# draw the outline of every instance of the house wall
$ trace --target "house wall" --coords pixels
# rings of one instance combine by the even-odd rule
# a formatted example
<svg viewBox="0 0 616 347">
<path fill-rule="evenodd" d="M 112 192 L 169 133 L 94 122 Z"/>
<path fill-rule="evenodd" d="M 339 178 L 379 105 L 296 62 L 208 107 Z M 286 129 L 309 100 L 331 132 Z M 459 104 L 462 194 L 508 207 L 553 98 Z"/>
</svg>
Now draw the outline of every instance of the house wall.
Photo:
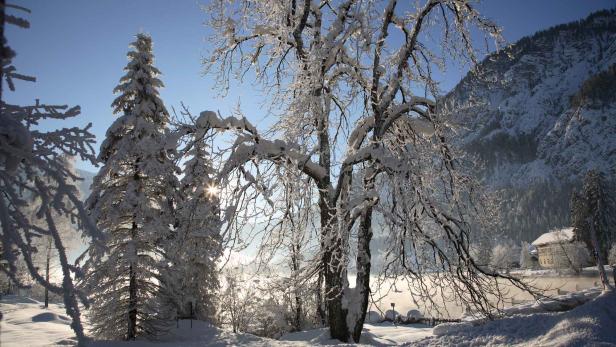
<svg viewBox="0 0 616 347">
<path fill-rule="evenodd" d="M 590 259 L 587 252 L 581 253 L 580 247 L 586 248 L 575 243 L 565 242 L 567 243 L 555 243 L 543 245 L 537 247 L 539 265 L 543 268 L 559 268 L 582 267 L 591 265 Z"/>
<path fill-rule="evenodd" d="M 540 266 L 544 268 L 554 268 L 555 266 L 553 245 L 544 245 L 537 247 L 539 258 L 538 256 L 539 264 Z"/>
</svg>

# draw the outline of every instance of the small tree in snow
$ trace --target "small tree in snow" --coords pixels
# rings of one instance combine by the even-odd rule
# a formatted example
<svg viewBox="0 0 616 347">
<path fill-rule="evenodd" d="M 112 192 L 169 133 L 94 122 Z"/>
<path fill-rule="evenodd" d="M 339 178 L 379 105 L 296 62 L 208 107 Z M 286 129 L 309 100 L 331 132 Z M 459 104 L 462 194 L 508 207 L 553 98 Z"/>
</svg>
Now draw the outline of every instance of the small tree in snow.
<svg viewBox="0 0 616 347">
<path fill-rule="evenodd" d="M 490 265 L 493 269 L 498 270 L 508 270 L 518 265 L 519 255 L 520 253 L 519 246 L 517 246 L 511 242 L 501 242 L 496 245 L 493 249 L 491 254 Z"/>
<path fill-rule="evenodd" d="M 224 326 L 230 326 L 234 333 L 243 332 L 248 332 L 257 321 L 257 315 L 260 314 L 257 309 L 260 303 L 261 299 L 256 290 L 254 283 L 247 283 L 244 274 L 238 271 L 228 270 L 225 274 L 223 288 L 219 296 L 219 300 L 218 321 Z"/>
<path fill-rule="evenodd" d="M 531 256 L 529 243 L 525 241 L 523 241 L 520 248 L 520 258 L 519 262 L 521 270 L 522 269 L 528 269 L 535 268 L 537 264 L 537 261 Z"/>
<path fill-rule="evenodd" d="M 39 130 L 38 125 L 42 122 L 72 118 L 80 113 L 79 107 L 41 104 L 38 99 L 34 105 L 26 106 L 8 104 L 3 101 L 2 87 L 5 83 L 13 92 L 15 79 L 35 82 L 35 78 L 18 74 L 11 61 L 15 54 L 6 44 L 4 33 L 5 22 L 24 28 L 29 28 L 29 21 L 5 13 L 5 9 L 10 8 L 30 12 L 20 6 L 8 5 L 0 1 L 1 57 L 2 68 L 0 74 L 0 190 L 2 194 L 0 198 L 0 252 L 3 263 L 0 268 L 19 286 L 25 286 L 19 273 L 20 264 L 24 264 L 30 276 L 38 283 L 53 293 L 63 295 L 66 312 L 72 318 L 71 327 L 75 332 L 79 345 L 85 345 L 85 338 L 80 316 L 79 299 L 87 305 L 86 297 L 74 287 L 73 280 L 82 276 L 80 269 L 70 264 L 65 251 L 65 241 L 58 227 L 59 215 L 79 224 L 85 236 L 96 240 L 100 236 L 88 217 L 78 197 L 78 191 L 74 183 L 79 178 L 65 165 L 64 156 L 76 156 L 85 161 L 95 162 L 92 145 L 95 137 L 88 131 L 89 125 L 84 129 L 76 127 L 47 131 Z M 52 239 L 54 251 L 57 255 L 62 275 L 61 284 L 57 285 L 40 272 L 35 263 L 36 242 L 42 238 Z M 34 213 L 37 221 L 33 224 L 31 204 L 32 200 L 40 201 Z"/>
<path fill-rule="evenodd" d="M 593 251 L 593 255 L 598 266 L 602 282 L 605 289 L 612 289 L 604 269 L 607 259 L 610 246 L 616 241 L 616 201 L 611 191 L 607 189 L 606 181 L 603 174 L 595 170 L 590 170 L 586 175 L 584 179 L 583 191 L 580 193 L 574 192 L 572 198 L 571 204 L 572 210 L 572 222 L 576 235 L 576 239 L 585 242 Z"/>
<path fill-rule="evenodd" d="M 176 176 L 177 168 L 169 154 L 175 150 L 175 143 L 167 143 L 167 130 L 168 114 L 157 92 L 163 85 L 157 76 L 161 73 L 153 65 L 152 40 L 148 35 L 138 34 L 128 53 L 129 62 L 125 69 L 126 73 L 113 91 L 120 94 L 113 102 L 114 113 L 120 115 L 108 130 L 100 151 L 99 160 L 105 164 L 94 179 L 91 194 L 87 201 L 88 207 L 106 238 L 104 245 L 92 244 L 89 249 L 89 258 L 86 264 L 87 276 L 84 286 L 92 297 L 93 305 L 90 316 L 93 335 L 108 339 L 132 339 L 140 335 L 151 336 L 159 334 L 172 310 L 167 291 L 170 280 L 168 274 L 167 244 L 173 237 L 171 228 L 176 222 L 173 212 L 178 184 Z"/>
</svg>

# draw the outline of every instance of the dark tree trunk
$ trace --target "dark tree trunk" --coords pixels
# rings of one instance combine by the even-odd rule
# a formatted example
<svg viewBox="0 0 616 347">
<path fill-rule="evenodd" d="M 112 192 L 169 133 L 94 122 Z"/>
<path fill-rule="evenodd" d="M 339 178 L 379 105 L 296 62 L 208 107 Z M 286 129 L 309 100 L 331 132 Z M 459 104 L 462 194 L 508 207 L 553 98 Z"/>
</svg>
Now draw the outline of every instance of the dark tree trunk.
<svg viewBox="0 0 616 347">
<path fill-rule="evenodd" d="M 321 269 L 318 273 L 316 288 L 316 306 L 317 304 L 316 310 L 318 317 L 320 320 L 322 326 L 326 325 L 327 320 L 326 319 L 326 315 L 323 304 L 322 288 L 323 286 L 323 272 Z"/>
<path fill-rule="evenodd" d="M 51 256 L 52 242 L 52 238 L 48 237 L 47 251 L 46 256 L 46 282 L 49 283 L 50 279 L 50 266 Z M 49 301 L 49 291 L 47 287 L 45 287 L 44 292 L 45 297 L 44 300 L 44 307 L 48 309 Z"/>
<path fill-rule="evenodd" d="M 137 320 L 137 275 L 132 263 L 129 267 L 129 304 L 128 321 L 127 336 L 127 340 L 133 340 L 136 338 Z M 136 235 L 137 224 L 134 221 L 132 225 L 131 235 L 133 240 L 135 239 Z M 132 255 L 136 257 L 136 254 Z"/>
<path fill-rule="evenodd" d="M 612 289 L 607 276 L 604 265 L 605 265 L 598 240 L 597 234 L 593 221 L 589 221 L 591 241 L 593 245 L 593 250 L 594 256 L 596 260 L 598 269 L 603 287 L 603 290 Z"/>
<path fill-rule="evenodd" d="M 46 282 L 49 283 L 50 277 L 50 259 L 49 255 L 47 255 L 46 264 Z M 44 292 L 44 307 L 47 308 L 48 308 L 49 304 L 49 292 L 47 287 L 45 287 Z"/>
<path fill-rule="evenodd" d="M 330 206 L 330 202 L 326 193 L 327 189 L 321 189 L 319 202 L 321 215 L 321 222 L 322 238 L 321 242 L 322 258 L 322 270 L 324 274 L 325 286 L 325 294 L 328 322 L 331 338 L 339 340 L 343 342 L 347 342 L 349 338 L 349 333 L 346 321 L 347 310 L 342 308 L 342 276 L 343 272 L 341 267 L 340 258 L 337 256 L 342 247 L 340 235 L 335 235 L 332 225 L 332 219 L 335 215 L 335 211 Z"/>
<path fill-rule="evenodd" d="M 294 294 L 295 308 L 294 312 L 293 325 L 292 327 L 293 331 L 301 331 L 302 327 L 302 299 L 300 295 L 298 281 L 298 273 L 300 269 L 300 258 L 299 260 L 300 252 L 300 245 L 294 244 L 290 247 L 292 248 L 291 253 L 292 257 L 291 259 L 291 263 L 293 274 L 293 284 Z"/>
<path fill-rule="evenodd" d="M 352 337 L 355 342 L 359 342 L 364 324 L 370 296 L 370 280 L 371 262 L 370 243 L 373 235 L 371 226 L 372 222 L 372 208 L 368 208 L 362 216 L 358 232 L 357 259 L 356 261 L 357 267 L 356 290 L 359 291 L 360 307 L 360 315 L 353 328 Z"/>
<path fill-rule="evenodd" d="M 136 278 L 136 274 L 134 270 L 132 264 L 129 269 L 129 278 L 130 276 L 129 285 L 129 310 L 128 315 L 129 315 L 127 336 L 127 340 L 134 340 L 136 336 L 137 314 L 137 297 Z"/>
<path fill-rule="evenodd" d="M 77 346 L 81 347 L 85 346 L 86 337 L 85 337 L 81 321 L 78 303 L 74 287 L 69 269 L 69 264 L 66 253 L 54 221 L 50 211 L 48 210 L 45 215 L 58 256 L 58 260 L 60 265 L 63 270 L 63 281 L 62 279 L 63 294 L 66 312 L 71 317 L 72 321 L 70 325 L 77 337 Z"/>
<path fill-rule="evenodd" d="M 327 314 L 331 337 L 347 343 L 349 337 L 349 333 L 346 321 L 347 310 L 342 308 L 342 276 L 345 272 L 340 261 L 342 243 L 341 236 L 336 232 L 332 220 L 336 216 L 335 203 L 332 199 L 330 188 L 331 184 L 331 148 L 329 136 L 329 114 L 322 113 L 317 122 L 319 157 L 319 165 L 327 170 L 325 177 L 316 184 L 319 190 L 319 200 L 321 236 L 322 267 L 325 283 L 325 294 Z M 321 83 L 320 88 L 316 88 L 315 97 L 321 97 L 324 90 L 324 71 L 321 71 L 322 75 L 320 77 Z"/>
</svg>

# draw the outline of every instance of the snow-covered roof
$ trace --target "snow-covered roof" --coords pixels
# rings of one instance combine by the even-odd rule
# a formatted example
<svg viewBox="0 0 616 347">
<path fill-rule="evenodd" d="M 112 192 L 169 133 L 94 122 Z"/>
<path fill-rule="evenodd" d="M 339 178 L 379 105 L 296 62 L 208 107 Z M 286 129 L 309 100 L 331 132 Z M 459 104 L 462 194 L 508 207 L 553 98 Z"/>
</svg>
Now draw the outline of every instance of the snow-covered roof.
<svg viewBox="0 0 616 347">
<path fill-rule="evenodd" d="M 571 227 L 553 231 L 546 233 L 542 234 L 539 238 L 532 242 L 532 245 L 537 246 L 545 245 L 547 244 L 561 242 L 568 242 L 573 241 L 574 235 L 573 228 Z"/>
</svg>

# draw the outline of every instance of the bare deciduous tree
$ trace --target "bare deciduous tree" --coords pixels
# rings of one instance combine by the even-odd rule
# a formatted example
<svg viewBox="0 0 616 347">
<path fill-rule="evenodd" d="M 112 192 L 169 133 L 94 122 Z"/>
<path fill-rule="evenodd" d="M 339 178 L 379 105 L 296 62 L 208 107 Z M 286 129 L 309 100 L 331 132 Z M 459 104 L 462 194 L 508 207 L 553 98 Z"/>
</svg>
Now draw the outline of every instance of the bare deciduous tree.
<svg viewBox="0 0 616 347">
<path fill-rule="evenodd" d="M 488 313 L 494 308 L 490 295 L 502 296 L 495 279 L 500 275 L 480 269 L 469 254 L 470 220 L 480 194 L 473 180 L 461 170 L 463 158 L 452 146 L 446 108 L 438 103 L 439 89 L 432 72 L 451 57 L 476 63 L 470 28 L 476 28 L 498 39 L 499 28 L 478 14 L 470 2 L 463 0 L 431 0 L 415 7 L 393 1 L 215 1 L 208 8 L 214 48 L 204 63 L 208 72 L 215 73 L 223 89 L 228 87 L 231 76 L 242 77 L 250 72 L 269 91 L 271 111 L 279 117 L 272 131 L 281 138 L 270 142 L 244 119 L 232 117 L 221 119 L 213 112 L 204 112 L 193 127 L 186 126 L 184 132 L 237 129 L 238 136 L 220 176 L 229 197 L 225 217 L 229 238 L 238 239 L 232 231 L 246 230 L 244 221 L 255 216 L 267 216 L 259 229 L 261 239 L 268 239 L 285 220 L 285 194 L 277 183 L 291 171 L 306 179 L 318 207 L 319 245 L 308 274 L 315 274 L 323 291 L 328 323 L 332 338 L 359 340 L 369 299 L 371 264 L 370 245 L 375 217 L 384 221 L 380 227 L 389 231 L 390 273 L 410 275 L 423 297 L 429 300 L 431 291 L 424 275 L 433 272 L 432 286 L 453 288 L 453 295 Z M 350 288 L 347 275 L 351 254 L 351 237 L 356 237 L 356 287 Z M 437 44 L 430 37 L 441 38 Z"/>
</svg>

